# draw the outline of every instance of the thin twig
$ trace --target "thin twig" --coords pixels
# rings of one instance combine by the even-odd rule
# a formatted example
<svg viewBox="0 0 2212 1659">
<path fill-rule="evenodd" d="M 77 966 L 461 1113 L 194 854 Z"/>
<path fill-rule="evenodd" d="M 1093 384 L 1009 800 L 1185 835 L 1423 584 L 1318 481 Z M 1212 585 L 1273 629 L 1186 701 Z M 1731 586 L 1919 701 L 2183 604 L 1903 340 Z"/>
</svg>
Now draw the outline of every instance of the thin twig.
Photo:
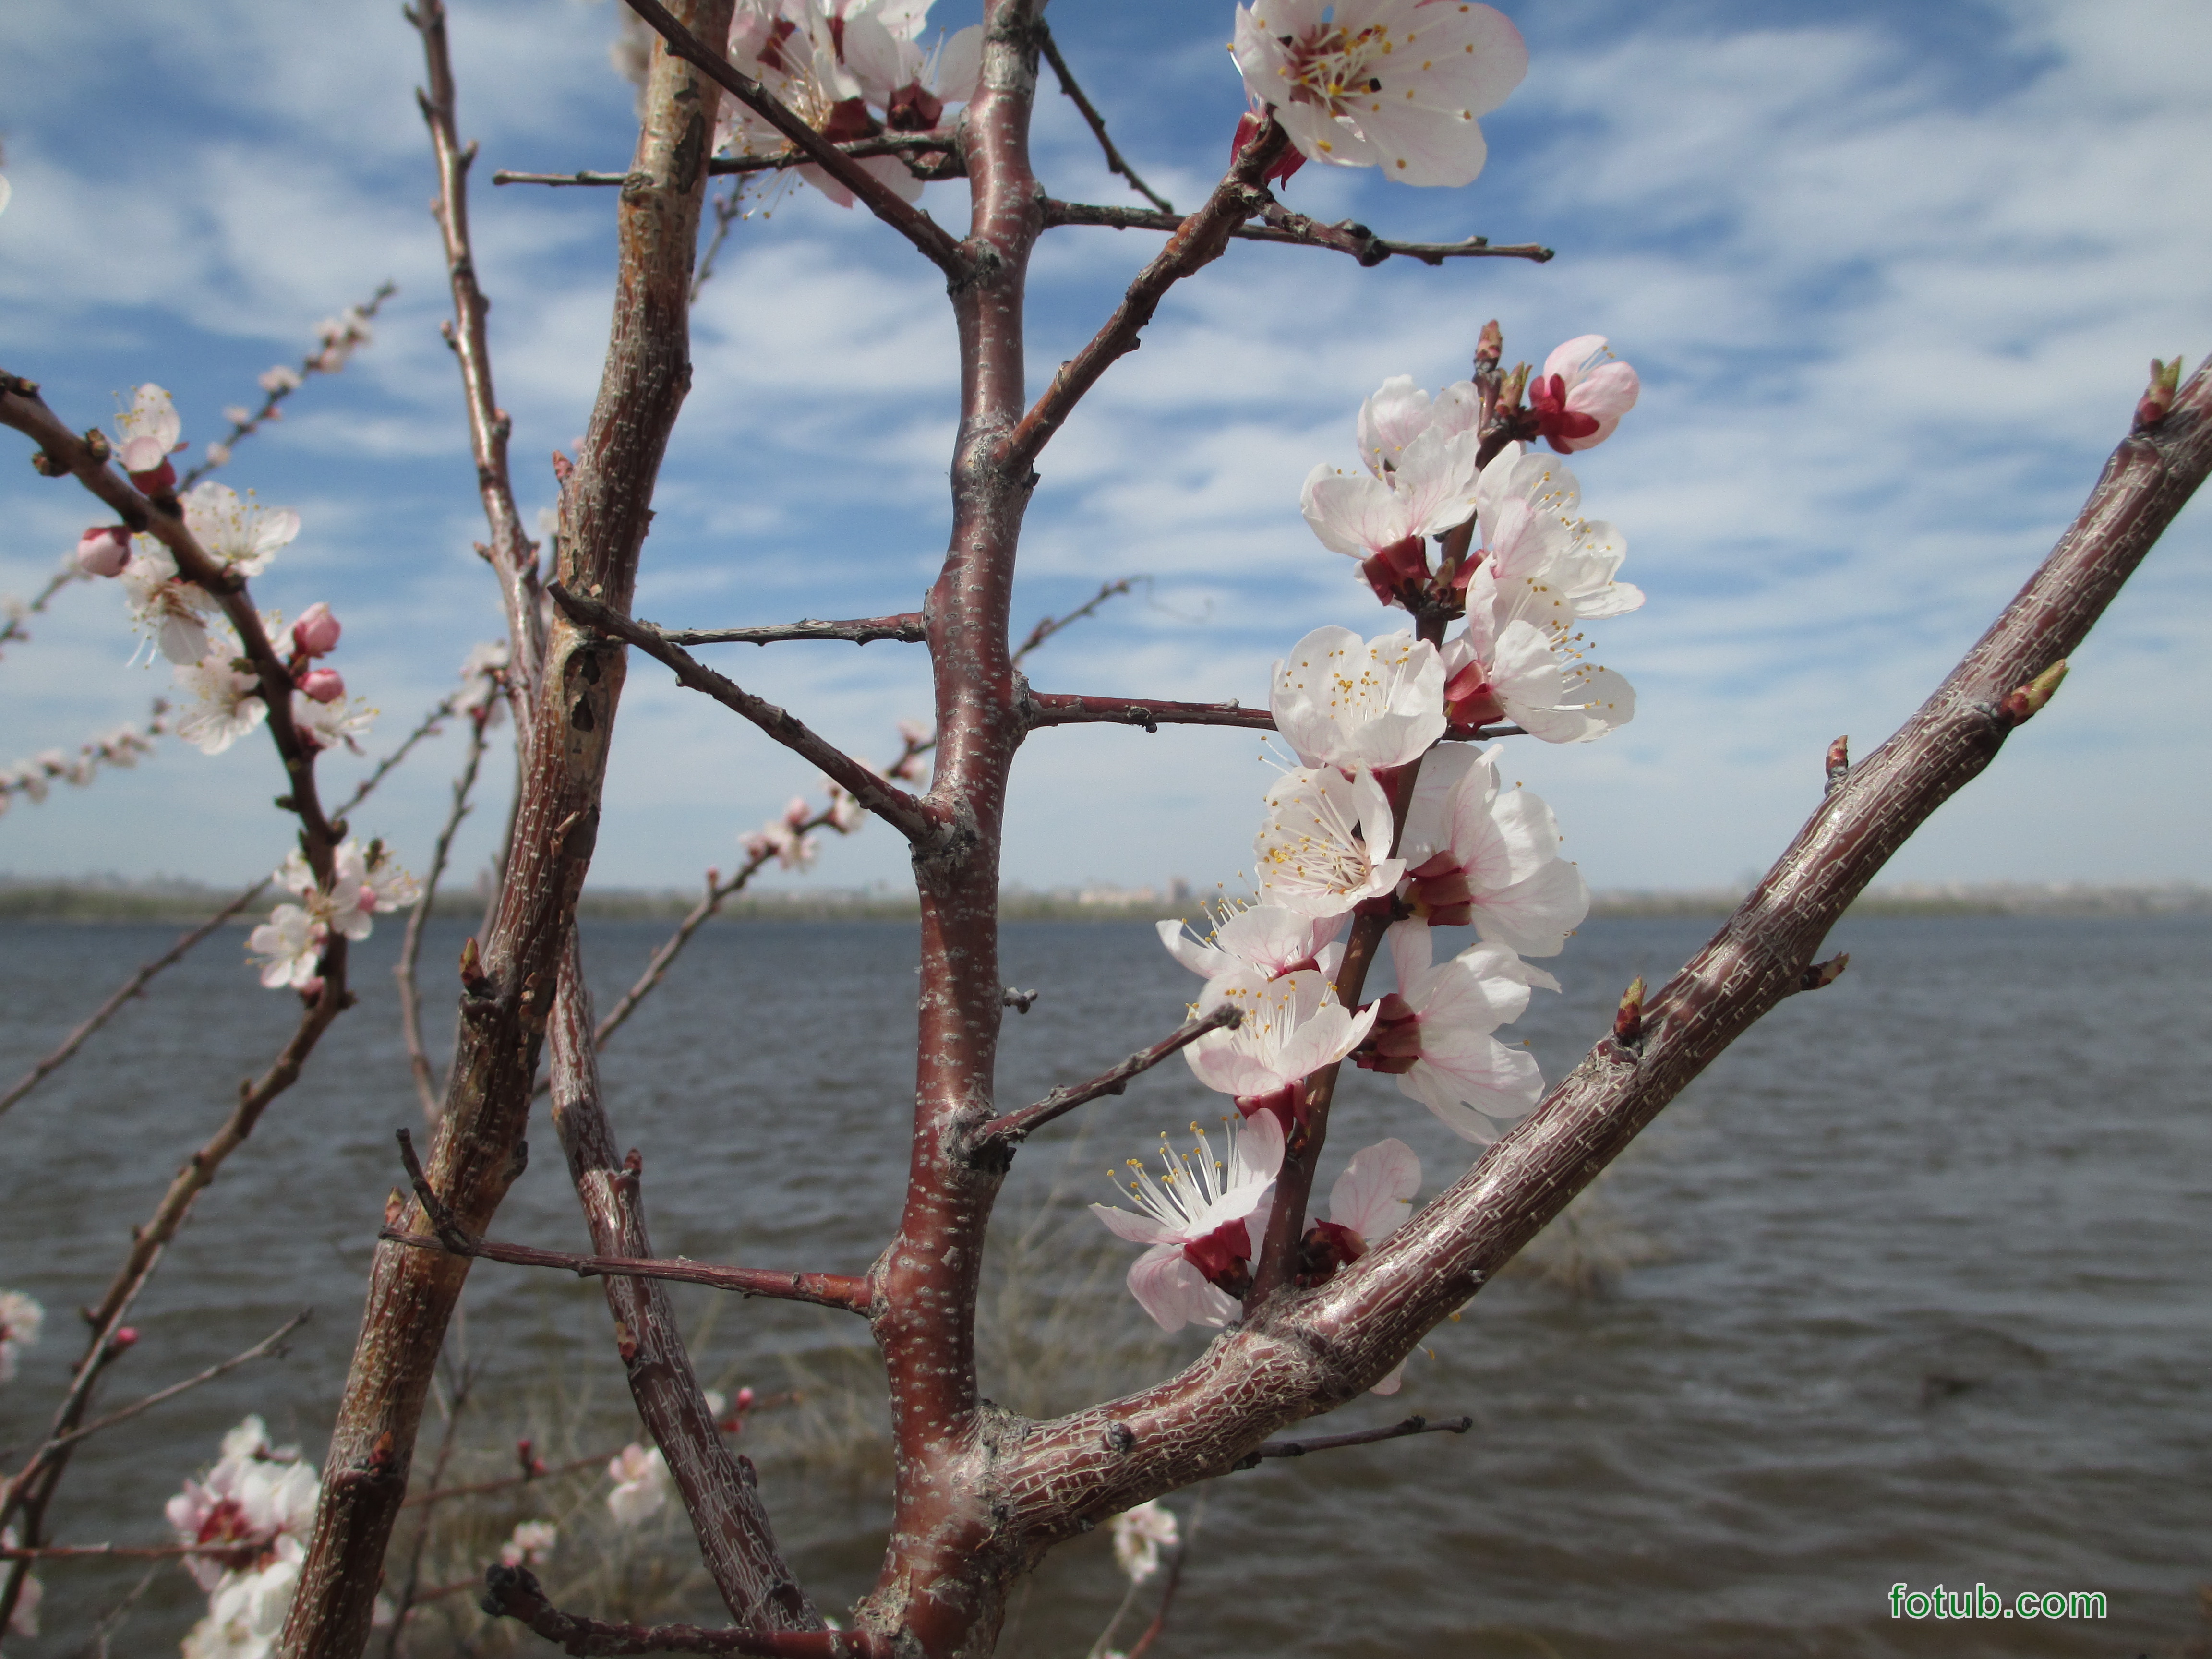
<svg viewBox="0 0 2212 1659">
<path fill-rule="evenodd" d="M 612 1656 L 669 1652 L 757 1656 L 761 1659 L 890 1659 L 891 1644 L 867 1632 L 712 1629 L 687 1625 L 646 1626 L 615 1623 L 563 1613 L 547 1600 L 535 1577 L 524 1568 L 495 1564 L 486 1568 L 482 1606 L 492 1617 L 511 1617 L 572 1656 Z"/>
<path fill-rule="evenodd" d="M 1237 227 L 1259 210 L 1267 198 L 1261 181 L 1266 171 L 1290 145 L 1288 133 L 1271 117 L 1234 159 L 1230 170 L 1199 211 L 1178 222 L 1167 244 L 1128 286 L 1122 301 L 1090 341 L 1060 367 L 1003 444 L 998 464 L 1013 477 L 1024 474 L 1084 396 L 1115 361 L 1136 349 L 1142 332 L 1170 287 L 1220 257 Z"/>
<path fill-rule="evenodd" d="M 78 581 L 88 579 L 72 559 L 65 560 L 37 595 L 0 623 L 0 649 L 11 643 L 29 641 L 30 635 L 23 630 L 22 624 L 29 617 L 43 612 L 52 599 L 64 588 Z"/>
<path fill-rule="evenodd" d="M 407 737 L 379 763 L 333 813 L 334 821 L 343 821 L 423 739 L 441 734 L 442 722 L 454 714 L 463 692 L 457 690 L 434 705 Z"/>
<path fill-rule="evenodd" d="M 1109 171 L 1123 177 L 1132 187 L 1165 215 L 1175 212 L 1171 203 L 1149 187 L 1122 157 L 1108 134 L 1103 118 L 1077 84 L 1047 25 L 1040 16 L 1034 26 L 1034 33 L 1042 55 L 1054 69 L 1063 93 L 1076 105 L 1099 143 Z"/>
<path fill-rule="evenodd" d="M 256 1359 L 267 1356 L 284 1357 L 283 1340 L 313 1316 L 312 1308 L 302 1310 L 260 1341 L 233 1357 L 50 1441 L 49 1447 L 57 1450 L 131 1419 Z"/>
<path fill-rule="evenodd" d="M 413 1083 L 427 1123 L 434 1126 L 443 1110 L 422 1033 L 421 1001 L 416 974 L 422 945 L 440 882 L 448 863 L 453 842 L 471 806 L 470 799 L 487 746 L 487 735 L 492 704 L 470 719 L 469 745 L 462 770 L 453 783 L 452 805 L 434 845 L 433 858 L 408 921 L 399 958 L 393 969 L 398 988 L 402 1030 Z"/>
<path fill-rule="evenodd" d="M 1234 727 L 1272 732 L 1277 729 L 1273 714 L 1267 708 L 1247 708 L 1237 702 L 1201 703 L 1151 699 L 1030 692 L 1026 701 L 1025 721 L 1031 729 L 1084 723 L 1110 723 L 1133 726 L 1155 732 L 1161 725 L 1192 725 Z"/>
<path fill-rule="evenodd" d="M 1095 614 L 1112 599 L 1128 593 L 1139 580 L 1149 583 L 1150 578 L 1132 576 L 1104 582 L 1097 594 L 1076 609 L 1059 617 L 1042 617 L 1012 655 L 1011 664 L 1018 668 L 1026 658 L 1060 631 Z"/>
<path fill-rule="evenodd" d="M 689 300 L 696 307 L 706 283 L 715 275 L 718 257 L 733 224 L 742 216 L 744 184 L 742 180 L 732 185 L 723 196 L 711 202 L 715 229 L 699 258 L 690 285 Z"/>
<path fill-rule="evenodd" d="M 959 241 L 919 209 L 902 199 L 890 186 L 820 134 L 758 82 L 733 68 L 722 52 L 708 48 L 656 0 L 626 0 L 632 9 L 662 37 L 671 54 L 689 63 L 769 123 L 890 228 L 901 233 L 957 283 L 970 280 L 970 263 Z"/>
<path fill-rule="evenodd" d="M 954 171 L 933 176 L 958 177 L 957 137 L 948 131 L 916 133 L 885 133 L 833 146 L 841 153 L 855 160 L 891 155 L 908 157 L 940 153 L 956 163 Z M 815 155 L 793 149 L 769 154 L 713 157 L 707 163 L 707 173 L 716 177 L 750 175 L 817 164 Z M 501 169 L 491 175 L 494 185 L 524 184 L 557 187 L 619 187 L 630 175 L 623 172 L 582 170 L 568 173 L 531 173 Z"/>
<path fill-rule="evenodd" d="M 573 622 L 635 646 L 674 671 L 680 684 L 707 694 L 747 719 L 772 738 L 817 766 L 827 776 L 912 842 L 933 842 L 941 832 L 937 820 L 921 801 L 872 773 L 784 710 L 744 690 L 669 642 L 661 630 L 627 617 L 602 604 L 570 592 L 556 581 L 547 590 Z"/>
<path fill-rule="evenodd" d="M 738 642 L 758 645 L 805 640 L 837 640 L 865 644 L 878 639 L 921 643 L 927 638 L 920 611 L 847 621 L 801 620 L 794 623 L 720 629 L 653 629 L 665 642 L 679 647 Z"/>
<path fill-rule="evenodd" d="M 1395 1439 L 1416 1435 L 1443 1432 L 1462 1436 L 1472 1428 L 1474 1420 L 1469 1415 L 1433 1422 L 1417 1414 L 1388 1427 L 1303 1440 L 1267 1441 L 1236 1464 L 1237 1469 L 1254 1468 L 1262 1460 L 1300 1457 L 1310 1453 Z"/>
<path fill-rule="evenodd" d="M 282 419 L 281 404 L 303 385 L 306 375 L 337 373 L 343 368 L 352 347 L 346 347 L 332 362 L 328 356 L 334 343 L 327 338 L 322 347 L 302 358 L 297 377 L 288 381 L 279 378 L 275 385 L 264 384 L 264 399 L 259 409 L 232 421 L 232 429 L 224 438 L 206 447 L 207 459 L 185 474 L 175 487 L 181 495 L 213 471 L 228 463 L 235 444 L 257 432 L 264 423 Z M 380 284 L 366 304 L 349 307 L 349 314 L 363 322 L 374 318 L 385 301 L 397 292 L 396 284 L 387 281 Z"/>
<path fill-rule="evenodd" d="M 450 1239 L 384 1226 L 378 1237 L 412 1248 L 523 1266 L 554 1268 L 573 1273 L 580 1278 L 625 1277 L 688 1282 L 744 1295 L 797 1301 L 863 1314 L 868 1310 L 869 1295 L 866 1279 L 858 1276 L 718 1267 L 683 1259 L 651 1259 L 584 1255 L 462 1237 Z"/>
<path fill-rule="evenodd" d="M 1402 241 L 1379 237 L 1370 228 L 1350 220 L 1327 224 L 1283 209 L 1270 200 L 1254 209 L 1260 222 L 1241 222 L 1226 234 L 1233 240 L 1320 247 L 1346 253 L 1364 265 L 1375 265 L 1395 255 L 1413 258 L 1434 267 L 1453 258 L 1516 258 L 1542 264 L 1556 257 L 1553 249 L 1540 244 L 1496 245 L 1482 235 L 1445 243 Z M 1146 210 L 1048 199 L 1043 204 L 1046 228 L 1067 226 L 1175 232 L 1185 222 L 1180 216 Z"/>
<path fill-rule="evenodd" d="M 1242 1009 L 1234 1004 L 1225 1003 L 1202 1017 L 1188 1022 L 1162 1041 L 1128 1056 L 1107 1072 L 1083 1084 L 1054 1090 L 1037 1103 L 988 1121 L 978 1132 L 979 1140 L 1018 1143 L 1030 1133 L 1079 1106 L 1103 1096 L 1121 1094 L 1128 1081 L 1213 1030 L 1235 1028 L 1241 1021 Z"/>
<path fill-rule="evenodd" d="M 34 1562 L 76 1559 L 173 1559 L 206 1556 L 236 1556 L 251 1545 L 251 1539 L 233 1538 L 221 1543 L 143 1546 L 121 1546 L 110 1544 L 23 1547 L 0 1545 L 0 1559 Z"/>
<path fill-rule="evenodd" d="M 65 1063 L 155 977 L 178 961 L 253 901 L 268 887 L 273 878 L 264 877 L 240 892 L 204 923 L 181 936 L 164 955 L 143 964 L 64 1040 L 0 1097 L 0 1114 L 3 1114 L 46 1078 Z"/>
</svg>

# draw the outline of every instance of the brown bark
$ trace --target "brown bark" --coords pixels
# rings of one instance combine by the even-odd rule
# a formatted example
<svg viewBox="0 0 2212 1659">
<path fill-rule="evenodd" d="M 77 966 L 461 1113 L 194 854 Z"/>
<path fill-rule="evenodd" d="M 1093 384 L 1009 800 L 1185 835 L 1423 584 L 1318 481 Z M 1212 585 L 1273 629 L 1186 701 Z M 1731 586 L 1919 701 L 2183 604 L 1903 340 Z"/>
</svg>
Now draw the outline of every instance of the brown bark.
<svg viewBox="0 0 2212 1659">
<path fill-rule="evenodd" d="M 623 675 L 623 653 L 559 618 L 548 635 L 542 677 L 523 746 L 528 760 L 495 916 L 480 954 L 484 979 L 465 999 L 442 1127 L 429 1164 L 432 1184 L 469 1230 L 480 1234 L 524 1162 L 524 1129 L 562 946 L 595 842 L 607 750 Z M 569 587 L 627 611 L 664 446 L 689 385 L 687 295 L 718 93 L 691 68 L 656 52 L 635 163 L 619 200 L 617 295 L 608 357 L 583 452 L 562 496 L 561 576 Z M 370 1607 L 443 1333 L 465 1278 L 467 1261 L 383 1243 L 375 1256 L 360 1337 L 331 1443 L 313 1535 L 279 1650 L 291 1659 L 359 1655 L 368 1634 Z M 730 0 L 697 0 L 684 10 L 686 22 L 715 37 L 729 27 Z"/>
</svg>

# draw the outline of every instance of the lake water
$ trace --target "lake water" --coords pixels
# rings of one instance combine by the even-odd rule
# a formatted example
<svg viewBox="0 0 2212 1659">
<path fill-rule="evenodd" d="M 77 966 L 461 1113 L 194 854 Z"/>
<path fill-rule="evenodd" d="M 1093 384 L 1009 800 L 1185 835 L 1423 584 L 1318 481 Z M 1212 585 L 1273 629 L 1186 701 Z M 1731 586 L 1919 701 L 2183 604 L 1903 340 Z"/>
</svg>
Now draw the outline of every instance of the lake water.
<svg viewBox="0 0 2212 1659">
<path fill-rule="evenodd" d="M 1853 962 L 1833 988 L 1784 1004 L 1684 1096 L 1551 1235 L 1415 1358 L 1395 1400 L 1360 1401 L 1313 1432 L 1468 1413 L 1475 1429 L 1265 1465 L 1170 1498 L 1191 1540 L 1160 1655 L 1618 1656 L 2201 1655 L 2212 1565 L 2212 931 L 2201 921 L 1949 919 L 1847 921 L 1832 940 Z M 617 1140 L 640 1147 L 657 1248 L 752 1265 L 859 1271 L 895 1220 L 911 1089 L 913 928 L 852 922 L 714 927 L 605 1055 Z M 317 1310 L 283 1360 L 252 1365 L 87 1446 L 50 1518 L 59 1541 L 161 1541 L 161 1504 L 249 1409 L 319 1460 L 355 1334 L 364 1264 L 397 1167 L 391 1132 L 416 1120 L 388 976 L 400 929 L 386 921 L 356 957 L 362 998 L 208 1194 L 136 1315 L 143 1339 L 102 1396 L 112 1406 L 242 1349 L 303 1305 Z M 49 1334 L 0 1395 L 0 1446 L 33 1443 L 128 1230 L 290 1027 L 291 1000 L 255 988 L 230 934 L 209 945 L 0 1125 L 0 1282 L 45 1302 Z M 1153 1331 L 1120 1285 L 1130 1255 L 1083 1212 L 1118 1162 L 1220 1106 L 1175 1062 L 1048 1131 L 1022 1153 L 1000 1209 L 985 1319 L 986 1393 L 1023 1411 L 1056 1412 L 1165 1371 L 1201 1345 Z M 678 1290 L 704 1375 L 803 1399 L 756 1416 L 742 1437 L 796 1569 L 825 1607 L 864 1592 L 879 1555 L 889 1464 L 872 1349 L 848 1316 Z M 509 1474 L 521 1432 L 556 1458 L 611 1452 L 636 1433 L 596 1285 L 481 1262 L 459 1340 L 477 1373 L 449 1480 Z M 1141 926 L 1030 923 L 1006 928 L 1007 979 L 1043 995 L 1006 1028 L 1001 1096 L 1013 1104 L 1093 1073 L 1173 1026 L 1194 986 Z M 545 1516 L 564 1527 L 548 1583 L 574 1610 L 724 1621 L 674 1515 L 617 1537 L 593 1473 L 457 1505 L 423 1557 L 426 1585 L 467 1579 L 515 1521 Z M 13 925 L 0 929 L 0 1079 L 12 1079 L 176 928 Z M 1591 923 L 1556 964 L 1565 987 L 1522 1023 L 1550 1077 L 1573 1062 L 1634 973 L 1662 978 L 1711 929 L 1670 920 Z M 111 1651 L 169 1654 L 205 1602 L 176 1565 L 50 1564 L 44 1638 L 8 1644 L 23 1656 L 93 1653 L 93 1620 L 131 1598 Z M 1112 1615 L 1125 1587 L 1102 1535 L 1059 1551 L 1018 1597 L 1003 1653 L 1077 1659 Z M 1323 1182 L 1352 1149 L 1390 1133 L 1418 1148 L 1432 1194 L 1469 1154 L 1385 1079 L 1358 1073 L 1343 1092 Z M 2103 1621 L 1893 1620 L 1889 1589 L 2103 1592 Z M 555 1142 L 543 1121 L 497 1237 L 586 1249 Z M 666 930 L 654 924 L 599 924 L 586 946 L 604 1007 Z M 436 1600 L 410 1652 L 450 1653 L 473 1626 L 460 1593 Z M 434 928 L 425 960 L 442 983 L 465 928 Z M 1154 1583 L 1115 1638 L 1126 1648 L 1150 1614 Z"/>
</svg>

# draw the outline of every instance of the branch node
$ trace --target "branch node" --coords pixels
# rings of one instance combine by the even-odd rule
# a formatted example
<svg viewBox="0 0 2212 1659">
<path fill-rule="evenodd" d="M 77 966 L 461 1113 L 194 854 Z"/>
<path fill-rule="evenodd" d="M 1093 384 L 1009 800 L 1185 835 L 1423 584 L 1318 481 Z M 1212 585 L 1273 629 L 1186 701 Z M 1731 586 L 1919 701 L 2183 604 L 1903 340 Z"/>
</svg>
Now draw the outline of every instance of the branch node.
<svg viewBox="0 0 2212 1659">
<path fill-rule="evenodd" d="M 1847 968 L 1850 958 L 1848 953 L 1842 953 L 1826 961 L 1809 965 L 1802 974 L 1798 989 L 1808 992 L 1821 989 L 1835 981 Z"/>
</svg>

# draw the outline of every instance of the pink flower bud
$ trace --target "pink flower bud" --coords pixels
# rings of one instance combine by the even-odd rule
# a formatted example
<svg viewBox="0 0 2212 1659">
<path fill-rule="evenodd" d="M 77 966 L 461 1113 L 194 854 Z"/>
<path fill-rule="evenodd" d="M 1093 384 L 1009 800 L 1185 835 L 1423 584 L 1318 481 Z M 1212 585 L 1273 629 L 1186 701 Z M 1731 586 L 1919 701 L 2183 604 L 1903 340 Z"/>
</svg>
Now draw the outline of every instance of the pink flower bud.
<svg viewBox="0 0 2212 1659">
<path fill-rule="evenodd" d="M 88 574 L 111 578 L 118 576 L 131 559 L 129 530 L 119 524 L 88 528 L 81 538 L 75 556 L 79 567 Z"/>
<path fill-rule="evenodd" d="M 345 696 L 343 682 L 337 671 L 329 668 L 311 669 L 298 679 L 298 690 L 313 701 L 326 704 L 335 702 Z"/>
<path fill-rule="evenodd" d="M 783 815 L 783 823 L 795 830 L 806 824 L 814 815 L 814 809 L 805 798 L 794 796 L 787 804 Z"/>
<path fill-rule="evenodd" d="M 110 1346 L 112 1351 L 119 1352 L 131 1347 L 139 1340 L 140 1334 L 135 1327 L 125 1326 L 117 1329 L 111 1340 Z"/>
<path fill-rule="evenodd" d="M 311 658 L 326 654 L 336 647 L 341 635 L 341 625 L 324 602 L 317 602 L 308 607 L 293 624 L 291 633 L 294 647 L 301 654 Z"/>
<path fill-rule="evenodd" d="M 753 1389 L 749 1386 L 744 1386 L 740 1388 L 736 1395 L 734 1403 L 737 1409 L 741 1412 L 750 1409 L 756 1401 L 757 1396 Z"/>
</svg>

